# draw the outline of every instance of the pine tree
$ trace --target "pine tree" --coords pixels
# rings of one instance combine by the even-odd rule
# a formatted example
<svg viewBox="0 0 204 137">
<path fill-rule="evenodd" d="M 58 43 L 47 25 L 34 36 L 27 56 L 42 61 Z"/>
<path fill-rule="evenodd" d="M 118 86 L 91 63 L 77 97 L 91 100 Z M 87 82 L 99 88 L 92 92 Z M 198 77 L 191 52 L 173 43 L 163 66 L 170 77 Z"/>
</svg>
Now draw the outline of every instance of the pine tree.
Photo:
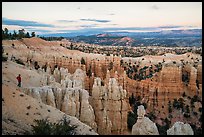
<svg viewBox="0 0 204 137">
<path fill-rule="evenodd" d="M 30 35 L 28 31 L 26 34 L 26 38 L 30 38 Z"/>
<path fill-rule="evenodd" d="M 3 29 L 2 30 L 2 39 L 5 39 L 5 33 Z"/>
<path fill-rule="evenodd" d="M 81 64 L 85 64 L 84 65 L 86 64 L 84 58 L 82 56 L 81 60 Z"/>
<path fill-rule="evenodd" d="M 35 37 L 35 32 L 32 32 L 31 35 L 31 37 Z"/>
<path fill-rule="evenodd" d="M 14 29 L 13 35 L 13 39 L 17 39 L 18 36 L 15 30 Z"/>
<path fill-rule="evenodd" d="M 8 39 L 9 35 L 8 33 L 8 29 L 6 27 L 4 30 L 4 38 L 7 39 Z"/>
<path fill-rule="evenodd" d="M 18 38 L 20 39 L 25 37 L 25 31 L 26 30 L 22 29 L 20 31 L 19 29 Z"/>
</svg>

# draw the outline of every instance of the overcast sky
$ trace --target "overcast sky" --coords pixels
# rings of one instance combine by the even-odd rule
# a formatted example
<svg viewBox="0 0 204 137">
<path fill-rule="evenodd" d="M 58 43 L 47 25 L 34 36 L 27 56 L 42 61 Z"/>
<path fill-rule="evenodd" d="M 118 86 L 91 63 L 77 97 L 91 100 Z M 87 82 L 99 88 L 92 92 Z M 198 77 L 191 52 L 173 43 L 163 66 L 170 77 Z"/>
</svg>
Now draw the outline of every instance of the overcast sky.
<svg viewBox="0 0 204 137">
<path fill-rule="evenodd" d="M 202 2 L 58 2 L 2 2 L 2 27 L 5 28 L 6 27 L 10 30 L 17 30 L 23 28 L 27 31 L 34 31 L 40 34 L 43 33 L 64 32 L 78 30 L 104 29 L 108 31 L 157 31 L 165 29 L 173 29 L 202 28 Z"/>
</svg>

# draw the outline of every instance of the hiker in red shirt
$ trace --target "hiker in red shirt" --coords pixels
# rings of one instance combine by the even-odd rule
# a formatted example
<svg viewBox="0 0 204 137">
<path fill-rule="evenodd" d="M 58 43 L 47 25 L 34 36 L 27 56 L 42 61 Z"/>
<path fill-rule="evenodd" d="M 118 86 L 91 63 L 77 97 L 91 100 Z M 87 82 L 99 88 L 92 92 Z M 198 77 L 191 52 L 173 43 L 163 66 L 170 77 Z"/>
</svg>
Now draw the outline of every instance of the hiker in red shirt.
<svg viewBox="0 0 204 137">
<path fill-rule="evenodd" d="M 18 86 L 21 87 L 21 75 L 19 74 L 16 78 L 18 81 Z"/>
</svg>

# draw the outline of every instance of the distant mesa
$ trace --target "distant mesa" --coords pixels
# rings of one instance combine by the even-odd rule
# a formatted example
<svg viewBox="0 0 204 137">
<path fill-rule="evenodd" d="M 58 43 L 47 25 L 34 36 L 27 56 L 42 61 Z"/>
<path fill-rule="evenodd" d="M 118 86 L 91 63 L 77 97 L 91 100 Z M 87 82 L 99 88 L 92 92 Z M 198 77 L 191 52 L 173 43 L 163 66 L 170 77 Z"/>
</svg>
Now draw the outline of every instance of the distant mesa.
<svg viewBox="0 0 204 137">
<path fill-rule="evenodd" d="M 112 35 L 105 33 L 107 34 L 97 34 L 96 37 L 107 37 Z"/>
</svg>

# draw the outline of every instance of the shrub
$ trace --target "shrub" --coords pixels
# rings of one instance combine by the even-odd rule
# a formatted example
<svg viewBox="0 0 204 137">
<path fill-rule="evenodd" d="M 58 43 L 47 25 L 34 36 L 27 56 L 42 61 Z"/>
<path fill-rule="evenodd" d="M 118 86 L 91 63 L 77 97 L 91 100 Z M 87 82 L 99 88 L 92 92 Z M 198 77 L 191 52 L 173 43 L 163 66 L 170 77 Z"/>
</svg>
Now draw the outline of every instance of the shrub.
<svg viewBox="0 0 204 137">
<path fill-rule="evenodd" d="M 202 135 L 202 128 L 198 127 L 200 128 L 196 127 L 196 125 L 194 124 L 190 124 L 190 125 L 192 128 L 194 132 L 194 135 Z"/>
<path fill-rule="evenodd" d="M 128 129 L 131 130 L 133 125 L 136 123 L 137 119 L 137 114 L 130 111 L 129 110 L 128 115 L 127 121 Z"/>
<path fill-rule="evenodd" d="M 199 83 L 197 79 L 196 81 L 196 85 L 198 88 L 199 90 Z"/>
<path fill-rule="evenodd" d="M 123 60 L 121 58 L 120 62 L 120 66 L 124 65 L 123 64 Z"/>
<path fill-rule="evenodd" d="M 184 91 L 182 95 L 184 97 L 186 97 L 186 93 Z"/>
<path fill-rule="evenodd" d="M 168 110 L 170 114 L 172 111 L 171 101 L 169 101 L 168 104 Z"/>
<path fill-rule="evenodd" d="M 199 120 L 200 123 L 202 123 L 202 115 L 201 113 Z"/>
<path fill-rule="evenodd" d="M 37 70 L 41 67 L 39 66 L 37 61 L 35 61 L 34 64 L 34 68 Z"/>
<path fill-rule="evenodd" d="M 189 74 L 185 73 L 183 74 L 182 75 L 182 81 L 187 84 L 189 83 L 190 77 L 189 79 Z"/>
<path fill-rule="evenodd" d="M 195 94 L 191 100 L 191 104 L 193 104 L 195 102 L 200 102 L 200 100 L 198 96 L 196 95 Z"/>
<path fill-rule="evenodd" d="M 1 46 L 2 50 L 2 63 L 3 62 L 8 60 L 8 57 L 5 57 L 3 54 L 4 54 L 4 50 L 3 46 Z"/>
<path fill-rule="evenodd" d="M 172 114 L 169 114 L 168 118 L 169 116 L 169 119 L 173 118 Z"/>
<path fill-rule="evenodd" d="M 142 105 L 143 105 L 146 110 L 147 108 L 147 103 L 142 103 Z"/>
<path fill-rule="evenodd" d="M 101 82 L 101 86 L 104 86 L 104 82 L 102 80 Z"/>
<path fill-rule="evenodd" d="M 189 105 L 186 105 L 186 113 L 190 113 Z"/>
<path fill-rule="evenodd" d="M 202 107 L 199 107 L 199 112 L 202 112 Z"/>
<path fill-rule="evenodd" d="M 193 113 L 196 117 L 198 114 L 197 112 L 193 112 Z"/>
<path fill-rule="evenodd" d="M 190 114 L 186 113 L 184 113 L 184 117 L 187 118 L 191 117 L 190 116 Z"/>
<path fill-rule="evenodd" d="M 112 68 L 113 70 L 113 62 L 110 62 L 108 68 L 109 72 Z"/>
<path fill-rule="evenodd" d="M 2 62 L 4 62 L 8 60 L 8 57 L 2 56 Z"/>
<path fill-rule="evenodd" d="M 173 107 L 179 109 L 180 105 L 178 101 L 176 100 L 178 99 L 174 99 L 173 103 Z"/>
<path fill-rule="evenodd" d="M 15 59 L 15 62 L 18 64 L 25 65 L 21 59 Z"/>
<path fill-rule="evenodd" d="M 73 44 L 71 42 L 70 49 L 71 50 L 73 50 Z"/>
<path fill-rule="evenodd" d="M 89 66 L 89 70 L 87 72 L 87 76 L 89 76 L 89 79 L 92 75 L 91 66 Z"/>
<path fill-rule="evenodd" d="M 130 105 L 135 104 L 136 99 L 135 98 L 133 94 L 133 92 L 130 98 L 129 96 L 129 103 Z"/>
<path fill-rule="evenodd" d="M 32 125 L 32 129 L 33 127 L 32 131 L 34 135 L 51 135 L 53 128 L 52 126 L 54 125 L 51 123 L 46 119 L 41 119 L 43 120 L 37 120 L 33 121 L 37 123 L 37 125 L 35 126 Z"/>
<path fill-rule="evenodd" d="M 170 127 L 171 121 L 167 118 L 165 118 L 164 121 L 166 124 L 166 128 L 169 129 Z"/>
<path fill-rule="evenodd" d="M 75 134 L 74 129 L 77 127 L 75 126 L 71 126 L 70 123 L 69 119 L 68 122 L 66 118 L 66 117 L 64 117 L 57 123 L 52 123 L 46 119 L 39 120 L 35 120 L 35 121 L 37 124 L 36 126 L 32 125 L 33 129 L 32 130 L 32 134 L 35 135 L 73 135 Z"/>
<path fill-rule="evenodd" d="M 155 117 L 154 112 L 149 112 L 151 113 L 147 114 L 147 118 L 148 116 L 150 120 L 154 121 L 156 119 L 156 115 Z"/>
<path fill-rule="evenodd" d="M 1 44 L 2 54 L 2 56 L 4 52 L 4 48 Z"/>
<path fill-rule="evenodd" d="M 162 126 L 157 123 L 156 124 L 156 125 L 158 129 L 159 135 L 167 135 L 167 130 L 168 130 L 165 124 L 165 126 Z"/>
<path fill-rule="evenodd" d="M 85 64 L 84 65 L 86 64 L 84 58 L 82 56 L 81 60 L 81 64 Z"/>
</svg>

